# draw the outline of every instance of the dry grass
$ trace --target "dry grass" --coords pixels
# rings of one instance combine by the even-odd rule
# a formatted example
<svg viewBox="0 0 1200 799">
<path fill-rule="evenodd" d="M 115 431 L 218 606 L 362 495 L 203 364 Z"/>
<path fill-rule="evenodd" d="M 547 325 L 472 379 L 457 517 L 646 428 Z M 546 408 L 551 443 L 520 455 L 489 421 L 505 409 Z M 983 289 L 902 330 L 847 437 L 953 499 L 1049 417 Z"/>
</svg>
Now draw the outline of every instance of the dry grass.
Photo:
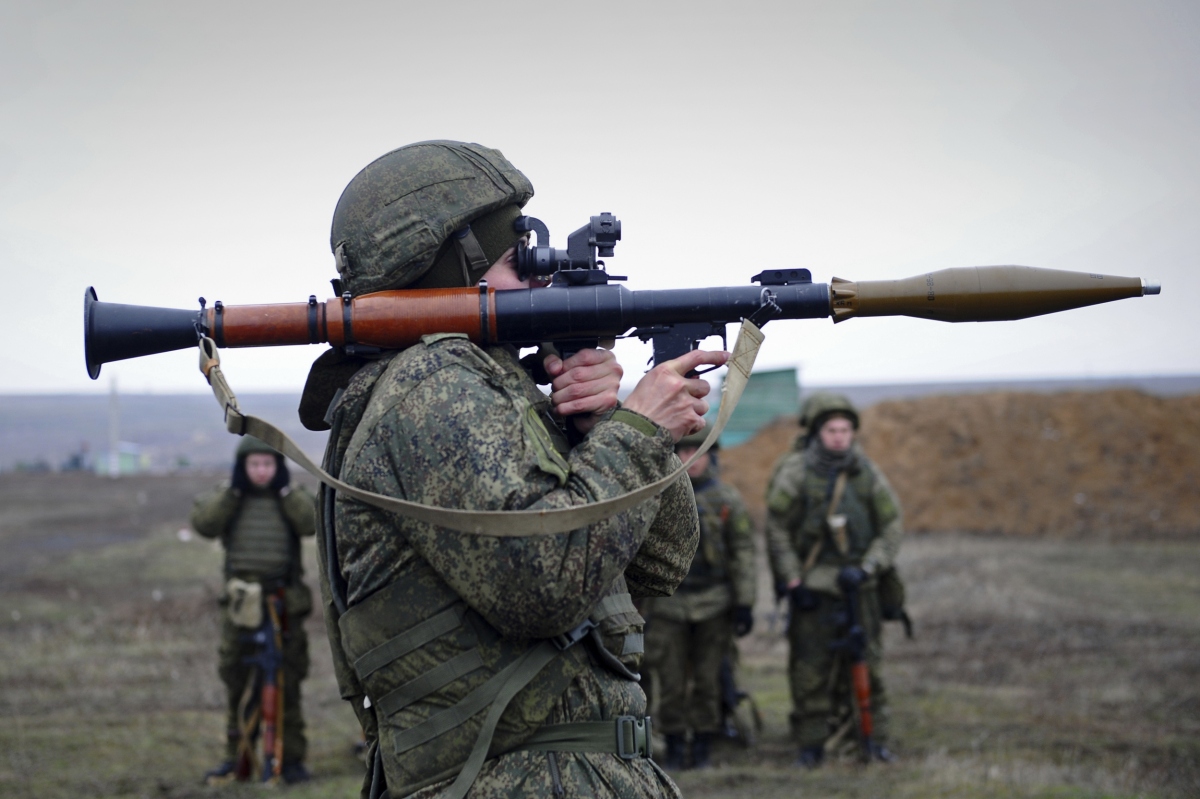
<svg viewBox="0 0 1200 799">
<path fill-rule="evenodd" d="M 1200 579 L 1200 547 L 1171 541 L 1112 544 L 937 535 L 911 539 L 902 555 L 919 636 L 911 643 L 889 629 L 887 670 L 900 763 L 864 768 L 848 760 L 810 774 L 794 770 L 786 730 L 785 648 L 778 629 L 769 631 L 770 606 L 759 605 L 759 629 L 745 642 L 743 678 L 765 712 L 766 732 L 754 752 L 721 748 L 714 771 L 680 774 L 679 782 L 689 797 L 794 796 L 877 797 L 1184 797 L 1200 795 Z M 216 792 L 199 786 L 198 776 L 221 756 L 223 689 L 215 674 L 219 554 L 210 543 L 177 537 L 194 484 L 63 483 L 61 477 L 5 478 L 0 478 L 0 544 L 5 552 L 0 589 L 0 797 L 262 797 L 257 785 Z M 361 769 L 350 750 L 357 731 L 351 711 L 338 699 L 319 618 L 311 620 L 314 674 L 304 685 L 315 783 L 287 790 L 294 798 L 356 796 Z M 86 518 L 103 519 L 104 535 L 88 540 Z M 74 530 L 70 548 L 52 544 L 63 529 Z M 161 516 L 143 510 L 136 524 L 129 509 L 163 506 Z M 137 506 L 137 491 L 156 495 Z"/>
</svg>

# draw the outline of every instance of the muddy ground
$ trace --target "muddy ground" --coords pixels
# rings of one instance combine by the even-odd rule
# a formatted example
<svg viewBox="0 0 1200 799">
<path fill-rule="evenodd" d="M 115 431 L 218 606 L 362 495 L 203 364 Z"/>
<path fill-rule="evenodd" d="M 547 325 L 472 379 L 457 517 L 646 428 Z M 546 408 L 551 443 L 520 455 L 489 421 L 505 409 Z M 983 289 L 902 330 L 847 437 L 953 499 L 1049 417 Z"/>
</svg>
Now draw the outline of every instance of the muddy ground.
<svg viewBox="0 0 1200 799">
<path fill-rule="evenodd" d="M 781 622 L 764 598 L 757 610 L 758 628 L 743 644 L 743 680 L 762 710 L 766 727 L 755 750 L 723 747 L 715 770 L 678 776 L 686 796 L 981 797 L 1183 797 L 1200 795 L 1200 563 L 1200 546 L 1169 540 L 1110 543 L 1020 540 L 941 534 L 910 537 L 902 557 L 918 628 L 915 642 L 889 629 L 887 667 L 900 763 L 865 768 L 848 759 L 813 774 L 796 771 L 786 736 L 787 692 Z M 196 475 L 115 480 L 71 475 L 3 475 L 0 486 L 0 797 L 262 797 L 265 789 L 253 785 L 220 791 L 200 786 L 199 775 L 222 756 L 223 689 L 215 673 L 220 552 L 211 543 L 181 534 L 191 496 L 216 478 Z M 320 617 L 309 619 L 314 666 L 304 689 L 314 783 L 286 790 L 296 797 L 355 797 L 362 769 L 351 750 L 358 733 L 352 713 L 338 698 Z"/>
</svg>

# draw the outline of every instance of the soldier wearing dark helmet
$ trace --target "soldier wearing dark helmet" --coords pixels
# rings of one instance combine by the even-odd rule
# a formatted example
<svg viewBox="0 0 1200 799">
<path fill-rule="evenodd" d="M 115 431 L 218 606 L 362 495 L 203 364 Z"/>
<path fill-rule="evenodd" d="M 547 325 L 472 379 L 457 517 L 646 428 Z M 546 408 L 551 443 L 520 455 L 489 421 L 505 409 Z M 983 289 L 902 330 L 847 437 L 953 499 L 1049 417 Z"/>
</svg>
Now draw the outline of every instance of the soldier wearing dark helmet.
<svg viewBox="0 0 1200 799">
<path fill-rule="evenodd" d="M 686 577 L 673 596 L 647 600 L 641 608 L 647 620 L 646 639 L 647 671 L 656 672 L 658 703 L 655 725 L 666 735 L 666 768 L 684 768 L 686 735 L 691 730 L 691 767 L 702 768 L 710 764 L 710 744 L 722 725 L 720 673 L 722 659 L 730 654 L 733 637 L 748 635 L 753 625 L 752 609 L 757 591 L 752 521 L 736 488 L 719 481 L 716 444 L 687 469 L 697 503 L 701 529 L 699 545 Z M 675 450 L 685 463 L 699 448 L 711 427 L 680 439 Z"/>
<path fill-rule="evenodd" d="M 245 619 L 261 618 L 264 597 L 281 590 L 288 627 L 282 636 L 283 674 L 283 759 L 281 776 L 286 783 L 307 780 L 305 726 L 301 708 L 301 684 L 309 669 L 308 643 L 302 620 L 312 611 L 312 595 L 302 579 L 300 538 L 315 534 L 316 518 L 313 496 L 302 488 L 289 487 L 289 474 L 282 455 L 262 441 L 246 435 L 238 445 L 231 482 L 197 498 L 190 518 L 193 529 L 202 536 L 220 539 L 224 546 L 226 590 L 222 593 L 223 612 L 218 672 L 228 692 L 226 759 L 204 776 L 212 783 L 232 779 L 241 750 L 252 745 L 253 730 L 246 727 L 244 710 L 255 707 L 255 669 L 247 660 L 255 656 L 257 645 L 251 640 L 256 624 Z"/>
<path fill-rule="evenodd" d="M 681 478 L 652 500 L 570 533 L 506 537 L 466 534 L 400 516 L 326 489 L 320 498 L 322 593 L 339 686 L 359 716 L 370 745 L 365 795 L 473 797 L 544 796 L 676 796 L 677 788 L 649 757 L 649 726 L 637 677 L 642 651 L 642 623 L 631 597 L 670 594 L 688 571 L 699 527 L 690 484 Z M 724 363 L 726 354 L 695 352 L 651 370 L 620 407 L 615 396 L 621 369 L 608 351 L 587 348 L 564 360 L 552 355 L 522 363 L 512 347 L 475 345 L 459 334 L 440 334 L 399 352 L 329 351 L 314 364 L 300 409 L 307 425 L 332 428 L 324 468 L 359 488 L 445 508 L 501 510 L 566 508 L 614 497 L 662 478 L 679 466 L 674 442 L 702 425 L 707 385 L 683 376 L 701 363 Z M 343 290 L 353 296 L 381 290 L 470 287 L 483 280 L 498 290 L 531 288 L 514 270 L 517 236 L 512 224 L 534 191 L 528 180 L 497 151 L 477 145 L 437 140 L 402 147 L 372 162 L 349 183 L 335 209 L 331 239 Z M 538 389 L 533 373 L 549 381 L 549 396 Z"/>
<path fill-rule="evenodd" d="M 806 432 L 776 465 L 767 494 L 767 538 L 769 559 L 778 591 L 790 598 L 789 675 L 794 707 L 789 720 L 800 751 L 799 764 L 813 768 L 822 762 L 825 742 L 836 727 L 850 717 L 850 688 L 831 648 L 845 622 L 846 607 L 838 581 L 839 573 L 849 569 L 860 579 L 873 717 L 875 721 L 874 754 L 882 760 L 892 759 L 887 747 L 887 701 L 881 674 L 881 614 L 878 577 L 892 567 L 900 545 L 902 525 L 899 503 L 883 475 L 854 442 L 860 421 L 856 408 L 843 396 L 818 392 L 806 400 L 799 419 Z"/>
</svg>

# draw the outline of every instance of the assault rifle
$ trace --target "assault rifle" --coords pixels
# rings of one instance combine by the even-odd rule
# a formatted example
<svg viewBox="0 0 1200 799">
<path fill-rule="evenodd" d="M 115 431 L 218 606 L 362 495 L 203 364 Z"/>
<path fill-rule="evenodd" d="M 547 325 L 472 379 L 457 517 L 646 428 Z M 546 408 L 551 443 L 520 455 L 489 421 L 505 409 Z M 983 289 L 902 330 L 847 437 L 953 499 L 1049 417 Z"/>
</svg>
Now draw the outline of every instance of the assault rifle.
<svg viewBox="0 0 1200 799">
<path fill-rule="evenodd" d="M 831 644 L 831 649 L 842 654 L 847 668 L 852 712 L 864 761 L 868 762 L 882 752 L 873 743 L 874 726 L 871 708 L 871 691 L 867 658 L 867 641 L 860 590 L 863 577 L 861 570 L 854 568 L 842 569 L 838 576 L 838 585 L 844 595 L 846 608 L 845 636 Z"/>
<path fill-rule="evenodd" d="M 286 631 L 286 613 L 282 593 L 281 589 L 265 596 L 263 619 L 259 627 L 247 636 L 256 646 L 255 653 L 244 661 L 254 667 L 246 690 L 258 692 L 257 707 L 252 700 L 244 701 L 240 710 L 242 732 L 234 774 L 239 781 L 249 780 L 255 768 L 255 740 L 261 730 L 262 745 L 261 782 L 276 784 L 280 783 L 283 758 L 283 663 L 282 638 Z"/>
<path fill-rule="evenodd" d="M 354 297 L 333 280 L 336 296 L 321 303 L 314 294 L 306 302 L 259 305 L 208 305 L 203 297 L 198 311 L 99 302 L 94 287 L 84 291 L 85 358 L 89 375 L 96 379 L 103 363 L 194 347 L 200 337 L 211 337 L 218 347 L 254 347 L 329 343 L 351 355 L 406 348 L 431 333 L 464 333 L 477 344 L 505 343 L 524 347 L 553 341 L 564 355 L 612 338 L 633 337 L 652 342 L 655 364 L 680 356 L 710 336 L 725 338 L 726 324 L 749 320 L 760 326 L 771 319 L 833 318 L 835 324 L 854 317 L 901 315 L 950 322 L 1014 320 L 1159 292 L 1159 285 L 1142 279 L 1016 266 L 986 266 L 943 269 L 900 280 L 852 281 L 834 277 L 829 284 L 813 282 L 809 269 L 765 269 L 750 279 L 758 285 L 633 291 L 615 283 L 626 278 L 609 275 L 599 257 L 611 257 L 622 232 L 619 219 L 604 212 L 570 235 L 566 251 L 550 247 L 547 226 L 533 217 L 519 217 L 513 228 L 536 235 L 536 244 L 518 246 L 517 267 L 521 277 L 551 277 L 549 287 L 498 291 L 482 283 L 474 288 L 383 291 Z"/>
</svg>

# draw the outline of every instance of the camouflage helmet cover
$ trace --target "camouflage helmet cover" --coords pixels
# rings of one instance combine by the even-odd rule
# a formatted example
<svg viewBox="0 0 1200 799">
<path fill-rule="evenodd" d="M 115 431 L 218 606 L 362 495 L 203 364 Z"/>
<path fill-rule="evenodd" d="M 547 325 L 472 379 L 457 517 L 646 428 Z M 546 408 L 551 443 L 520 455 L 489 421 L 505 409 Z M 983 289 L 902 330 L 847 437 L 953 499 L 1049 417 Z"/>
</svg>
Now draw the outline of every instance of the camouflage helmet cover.
<svg viewBox="0 0 1200 799">
<path fill-rule="evenodd" d="M 422 277 L 433 265 L 448 237 L 471 221 L 508 205 L 523 206 L 533 195 L 532 183 L 498 151 L 477 144 L 448 141 L 427 141 L 401 147 L 373 161 L 349 182 L 338 201 L 334 214 L 330 241 L 344 289 L 355 295 L 405 287 Z"/>
<path fill-rule="evenodd" d="M 800 425 L 814 433 L 818 431 L 827 419 L 834 414 L 843 415 L 850 420 L 855 430 L 859 428 L 859 415 L 854 405 L 843 395 L 826 392 L 818 392 L 809 396 L 802 405 L 799 421 Z"/>
<path fill-rule="evenodd" d="M 259 453 L 264 454 L 281 455 L 278 451 L 265 442 L 255 437 L 248 435 L 244 435 L 236 448 L 235 459 L 240 460 L 250 454 Z"/>
</svg>

